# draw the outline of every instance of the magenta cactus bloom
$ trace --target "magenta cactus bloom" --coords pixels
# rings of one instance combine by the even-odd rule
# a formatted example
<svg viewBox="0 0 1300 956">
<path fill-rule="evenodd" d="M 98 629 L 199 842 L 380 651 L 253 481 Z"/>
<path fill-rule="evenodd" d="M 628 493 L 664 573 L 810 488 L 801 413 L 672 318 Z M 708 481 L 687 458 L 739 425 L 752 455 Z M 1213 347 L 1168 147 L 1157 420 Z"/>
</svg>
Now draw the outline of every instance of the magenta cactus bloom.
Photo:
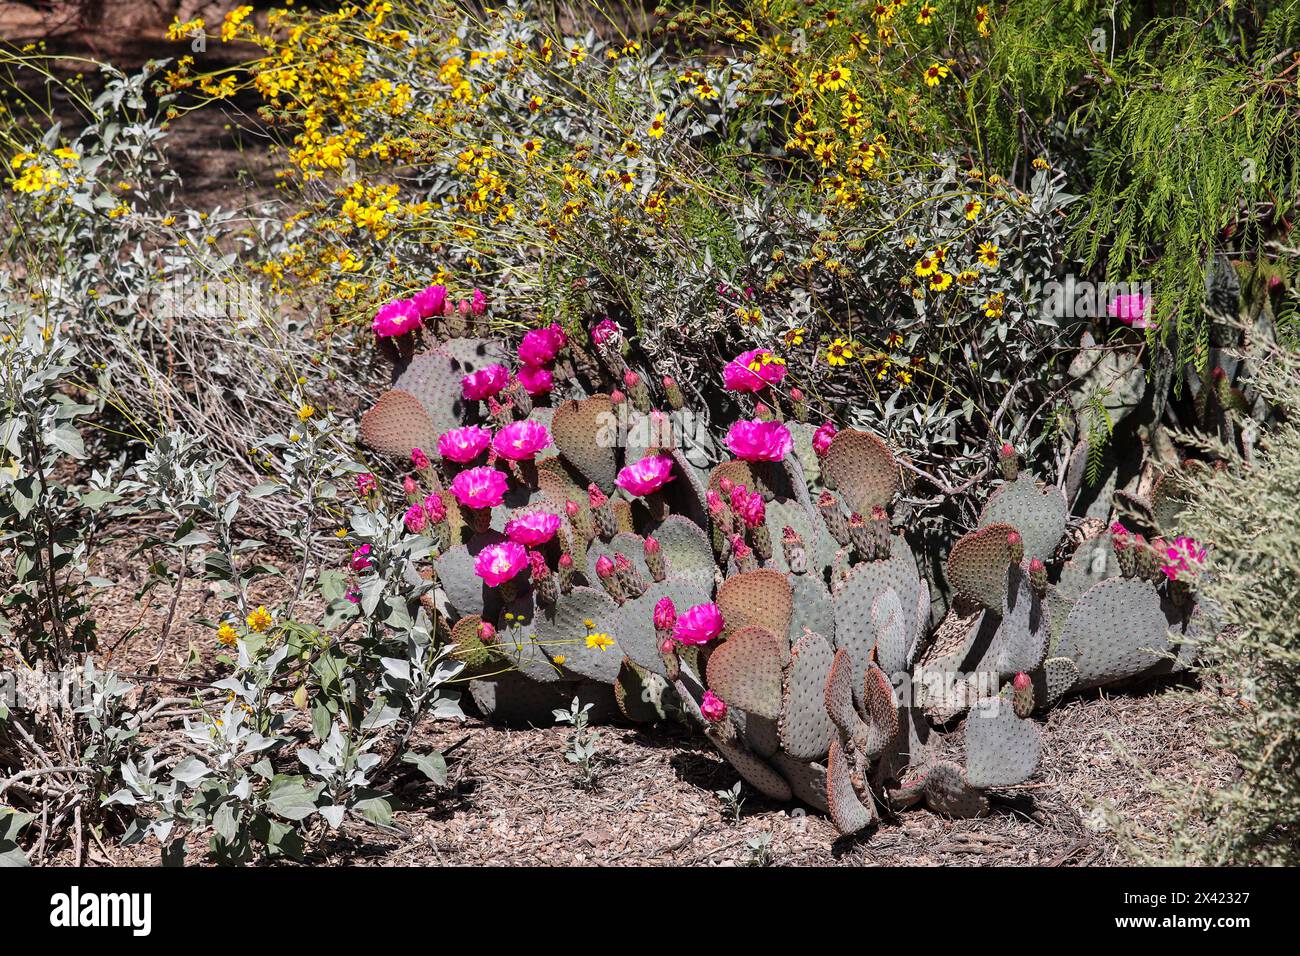
<svg viewBox="0 0 1300 956">
<path fill-rule="evenodd" d="M 608 498 L 599 487 L 596 483 L 591 483 L 588 487 L 589 505 L 592 510 L 598 510 L 603 507 L 608 502 Z"/>
<path fill-rule="evenodd" d="M 1206 549 L 1195 539 L 1188 536 L 1180 536 L 1171 544 L 1165 544 L 1164 549 L 1166 560 L 1161 569 L 1169 580 L 1179 580 L 1179 575 L 1194 576 L 1199 567 L 1204 564 L 1207 554 Z"/>
<path fill-rule="evenodd" d="M 656 538 L 648 534 L 644 539 L 643 544 L 643 548 L 645 555 L 650 556 L 659 555 L 661 548 L 660 544 Z"/>
<path fill-rule="evenodd" d="M 716 491 L 710 490 L 706 492 L 706 500 L 707 508 L 711 516 L 717 517 L 723 512 L 724 504 L 720 495 Z"/>
<path fill-rule="evenodd" d="M 444 458 L 464 465 L 473 460 L 483 453 L 492 442 L 492 434 L 488 429 L 475 425 L 471 425 L 448 430 L 438 438 L 438 453 Z"/>
<path fill-rule="evenodd" d="M 674 623 L 673 637 L 680 643 L 686 645 L 701 645 L 706 644 L 721 634 L 726 623 L 718 606 L 712 602 L 696 605 L 677 617 Z"/>
<path fill-rule="evenodd" d="M 372 549 L 372 545 L 368 543 L 355 548 L 351 556 L 350 565 L 351 569 L 355 572 L 363 572 L 373 567 L 373 563 L 370 558 Z"/>
<path fill-rule="evenodd" d="M 451 483 L 451 490 L 453 494 L 462 505 L 469 508 L 485 508 L 501 505 L 508 487 L 508 483 L 506 474 L 492 467 L 480 466 L 460 472 Z"/>
<path fill-rule="evenodd" d="M 496 632 L 494 625 L 487 621 L 483 621 L 479 624 L 478 633 L 479 639 L 485 643 L 491 643 L 495 640 Z"/>
<path fill-rule="evenodd" d="M 1108 305 L 1108 315 L 1135 328 L 1147 328 L 1153 325 L 1150 315 L 1152 307 L 1152 300 L 1139 293 L 1118 296 Z"/>
<path fill-rule="evenodd" d="M 528 553 L 522 545 L 512 541 L 506 541 L 484 547 L 475 558 L 475 573 L 491 587 L 497 587 L 513 579 L 529 564 Z"/>
<path fill-rule="evenodd" d="M 421 449 L 417 447 L 412 449 L 411 454 L 411 460 L 414 467 L 418 469 L 426 469 L 430 467 L 430 462 L 425 452 Z"/>
<path fill-rule="evenodd" d="M 599 346 L 612 337 L 616 338 L 620 336 L 621 332 L 617 324 L 611 320 L 605 319 L 591 328 L 591 336 L 593 343 Z"/>
<path fill-rule="evenodd" d="M 427 495 L 423 502 L 423 507 L 430 521 L 436 523 L 443 521 L 447 515 L 447 510 L 445 502 L 440 495 L 434 494 Z"/>
<path fill-rule="evenodd" d="M 632 495 L 639 497 L 649 495 L 674 479 L 673 471 L 674 463 L 672 458 L 666 455 L 653 455 L 644 457 L 639 461 L 620 470 L 615 483 Z"/>
<path fill-rule="evenodd" d="M 616 569 L 614 561 L 608 555 L 600 555 L 597 559 L 595 566 L 596 574 L 602 580 L 606 580 L 613 576 Z"/>
<path fill-rule="evenodd" d="M 701 701 L 700 708 L 702 716 L 711 723 L 719 723 L 727 717 L 727 704 L 710 690 L 706 690 Z"/>
<path fill-rule="evenodd" d="M 552 362 L 567 342 L 567 336 L 558 324 L 553 324 L 547 327 L 531 330 L 525 334 L 518 349 L 519 360 L 526 366 L 543 366 Z"/>
<path fill-rule="evenodd" d="M 793 446 L 791 435 L 785 425 L 775 420 L 766 421 L 752 420 L 735 422 L 730 428 L 726 437 L 726 445 L 733 454 L 746 461 L 781 461 L 789 454 Z"/>
<path fill-rule="evenodd" d="M 814 433 L 812 440 L 812 447 L 816 455 L 820 457 L 825 455 L 838 431 L 834 424 L 828 421 L 820 426 Z"/>
<path fill-rule="evenodd" d="M 396 299 L 385 304 L 378 309 L 372 323 L 372 329 L 377 336 L 383 338 L 401 336 L 421 326 L 422 319 L 419 309 L 413 301 L 408 299 Z"/>
<path fill-rule="evenodd" d="M 762 494 L 749 494 L 743 485 L 733 489 L 731 497 L 731 504 L 733 512 L 738 515 L 746 526 L 752 529 L 765 524 L 765 502 Z"/>
<path fill-rule="evenodd" d="M 355 480 L 357 493 L 361 497 L 366 497 L 373 493 L 377 490 L 377 481 L 375 477 L 372 473 L 366 472 L 357 475 Z"/>
<path fill-rule="evenodd" d="M 1022 691 L 1029 687 L 1031 683 L 1031 679 L 1027 673 L 1021 671 L 1016 674 L 1013 680 L 1013 686 L 1015 690 Z"/>
<path fill-rule="evenodd" d="M 494 450 L 503 457 L 513 461 L 532 460 L 537 453 L 552 445 L 552 439 L 545 425 L 533 419 L 512 422 L 498 431 L 492 442 Z"/>
<path fill-rule="evenodd" d="M 666 631 L 673 630 L 677 619 L 675 605 L 671 598 L 665 597 L 656 602 L 653 612 L 653 623 L 657 631 Z"/>
<path fill-rule="evenodd" d="M 558 515 L 545 511 L 535 510 L 519 513 L 506 524 L 505 533 L 509 539 L 530 548 L 537 547 L 551 540 L 560 528 L 561 519 Z"/>
<path fill-rule="evenodd" d="M 405 513 L 404 518 L 404 524 L 408 531 L 418 534 L 426 529 L 428 518 L 426 511 L 423 506 L 417 504 L 409 507 Z"/>
<path fill-rule="evenodd" d="M 462 377 L 462 392 L 465 399 L 473 401 L 480 400 L 486 400 L 495 397 L 509 381 L 509 372 L 503 365 L 495 364 Z"/>
<path fill-rule="evenodd" d="M 740 354 L 725 365 L 723 371 L 724 387 L 729 391 L 750 393 L 757 392 L 769 386 L 778 384 L 785 378 L 787 371 L 785 362 L 766 349 L 753 349 Z"/>
<path fill-rule="evenodd" d="M 414 294 L 411 300 L 423 320 L 442 314 L 447 300 L 447 291 L 445 286 L 435 284 L 427 287 L 423 290 Z"/>
<path fill-rule="evenodd" d="M 543 581 L 549 576 L 550 571 L 543 553 L 536 550 L 528 550 L 528 556 L 529 570 L 531 579 L 535 581 Z"/>
<path fill-rule="evenodd" d="M 403 491 L 409 496 L 418 494 L 419 488 L 418 484 L 414 478 L 408 475 L 403 478 Z"/>
<path fill-rule="evenodd" d="M 469 304 L 470 312 L 474 315 L 481 315 L 487 310 L 488 301 L 485 294 L 478 288 L 474 288 Z"/>
<path fill-rule="evenodd" d="M 548 393 L 554 388 L 554 374 L 548 369 L 543 367 L 525 364 L 517 370 L 516 377 L 520 384 L 529 395 L 536 396 Z"/>
</svg>

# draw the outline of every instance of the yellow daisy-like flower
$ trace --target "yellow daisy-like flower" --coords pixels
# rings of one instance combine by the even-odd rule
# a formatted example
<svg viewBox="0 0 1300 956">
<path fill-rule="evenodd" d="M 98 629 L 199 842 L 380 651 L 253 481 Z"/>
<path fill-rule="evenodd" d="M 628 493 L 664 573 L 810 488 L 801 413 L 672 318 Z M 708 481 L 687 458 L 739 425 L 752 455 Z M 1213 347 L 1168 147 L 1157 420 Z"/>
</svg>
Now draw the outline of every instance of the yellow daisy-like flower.
<svg viewBox="0 0 1300 956">
<path fill-rule="evenodd" d="M 986 242 L 980 245 L 978 251 L 978 256 L 980 264 L 989 268 L 993 268 L 997 266 L 999 261 L 999 247 L 995 244 Z"/>
<path fill-rule="evenodd" d="M 823 92 L 832 91 L 837 91 L 845 86 L 850 82 L 851 74 L 848 68 L 840 64 L 836 64 L 824 71 L 817 71 L 814 75 L 814 81 L 818 90 Z"/>
<path fill-rule="evenodd" d="M 664 135 L 666 128 L 666 120 L 665 113 L 659 112 L 652 120 L 647 130 L 647 135 L 654 139 L 659 139 Z"/>
<path fill-rule="evenodd" d="M 789 330 L 784 333 L 784 342 L 787 347 L 795 347 L 804 343 L 806 332 L 805 328 L 800 327 Z"/>
<path fill-rule="evenodd" d="M 991 31 L 991 19 L 988 7 L 984 5 L 977 6 L 975 16 L 975 20 L 979 34 L 985 37 L 989 36 Z"/>
<path fill-rule="evenodd" d="M 972 199 L 965 204 L 964 211 L 965 217 L 967 221 L 974 221 L 979 215 L 982 210 L 982 203 L 977 199 Z"/>
<path fill-rule="evenodd" d="M 552 658 L 554 665 L 561 666 L 565 663 L 566 659 L 565 655 L 559 654 L 561 655 L 556 655 Z"/>
<path fill-rule="evenodd" d="M 927 69 L 925 75 L 925 82 L 927 86 L 935 87 L 945 78 L 951 73 L 948 68 L 938 63 L 932 63 Z"/>
<path fill-rule="evenodd" d="M 238 638 L 238 632 L 228 623 L 222 623 L 217 630 L 217 640 L 222 646 L 233 647 L 236 645 Z"/>
<path fill-rule="evenodd" d="M 1004 310 L 1005 300 L 1005 293 L 999 292 L 991 296 L 983 305 L 983 309 L 986 317 L 993 318 L 998 318 L 1002 316 Z"/>
<path fill-rule="evenodd" d="M 953 281 L 953 277 L 950 273 L 944 272 L 940 272 L 931 278 L 929 287 L 932 291 L 941 292 L 946 291 L 951 285 Z"/>
<path fill-rule="evenodd" d="M 591 619 L 584 619 L 584 627 L 590 629 L 594 627 L 594 621 Z"/>
<path fill-rule="evenodd" d="M 528 139 L 521 143 L 519 147 L 520 152 L 526 160 L 530 160 L 540 152 L 540 145 L 536 139 Z"/>
<path fill-rule="evenodd" d="M 852 343 L 841 338 L 836 338 L 828 349 L 826 356 L 828 364 L 832 366 L 843 366 L 854 357 Z"/>
<path fill-rule="evenodd" d="M 923 278 L 932 275 L 939 270 L 939 260 L 937 256 L 930 254 L 922 257 L 917 261 L 914 267 L 915 274 L 919 277 Z"/>
<path fill-rule="evenodd" d="M 304 404 L 297 410 L 297 416 L 300 421 L 306 423 L 315 413 L 314 407 L 309 404 Z"/>
<path fill-rule="evenodd" d="M 905 386 L 910 385 L 913 376 L 910 371 L 903 369 L 899 369 L 894 374 L 895 381 L 901 386 Z"/>
<path fill-rule="evenodd" d="M 586 648 L 597 648 L 603 651 L 614 645 L 614 640 L 605 633 L 587 634 L 586 641 Z"/>
<path fill-rule="evenodd" d="M 957 283 L 962 286 L 971 286 L 978 278 L 977 272 L 968 269 L 958 273 L 955 278 Z"/>
<path fill-rule="evenodd" d="M 936 8 L 932 5 L 928 3 L 923 3 L 920 8 L 915 22 L 922 25 L 930 25 L 936 13 Z"/>
<path fill-rule="evenodd" d="M 246 619 L 246 624 L 250 630 L 256 633 L 261 633 L 266 631 L 273 623 L 273 619 L 271 615 L 264 606 L 259 606 L 257 609 L 248 615 Z"/>
<path fill-rule="evenodd" d="M 1037 170 L 1049 170 L 1052 168 L 1046 159 L 1039 157 L 1032 160 L 1032 167 Z"/>
<path fill-rule="evenodd" d="M 904 338 L 899 332 L 892 332 L 886 339 L 886 345 L 890 348 L 897 348 L 902 345 Z"/>
</svg>

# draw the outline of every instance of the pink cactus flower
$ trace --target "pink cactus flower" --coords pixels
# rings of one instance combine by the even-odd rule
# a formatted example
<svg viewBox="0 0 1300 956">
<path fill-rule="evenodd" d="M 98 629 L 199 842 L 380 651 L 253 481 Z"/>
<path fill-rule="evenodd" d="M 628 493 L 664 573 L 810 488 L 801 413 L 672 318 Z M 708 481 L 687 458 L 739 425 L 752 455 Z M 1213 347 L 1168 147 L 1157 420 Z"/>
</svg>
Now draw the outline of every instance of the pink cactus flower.
<svg viewBox="0 0 1300 956">
<path fill-rule="evenodd" d="M 725 719 L 727 714 L 727 704 L 710 690 L 706 690 L 701 701 L 700 708 L 702 716 L 711 723 L 718 723 Z"/>
<path fill-rule="evenodd" d="M 487 310 L 488 301 L 482 290 L 475 288 L 473 291 L 470 302 L 470 310 L 473 315 L 481 315 Z"/>
<path fill-rule="evenodd" d="M 781 461 L 789 454 L 793 446 L 791 435 L 785 425 L 775 420 L 767 421 L 737 421 L 730 428 L 726 437 L 726 444 L 733 454 L 746 461 Z"/>
<path fill-rule="evenodd" d="M 411 454 L 411 460 L 414 467 L 421 470 L 426 469 L 430 467 L 430 462 L 425 452 L 421 449 L 417 447 L 412 449 Z"/>
<path fill-rule="evenodd" d="M 418 494 L 419 488 L 418 484 L 414 478 L 408 475 L 403 478 L 403 488 L 405 493 L 409 496 Z"/>
<path fill-rule="evenodd" d="M 505 533 L 511 540 L 527 547 L 533 548 L 544 544 L 552 539 L 560 527 L 561 519 L 558 515 L 545 511 L 536 510 L 519 513 L 506 524 Z"/>
<path fill-rule="evenodd" d="M 724 388 L 734 392 L 757 392 L 771 385 L 779 384 L 787 374 L 785 362 L 766 349 L 753 349 L 740 354 L 725 365 L 723 371 Z"/>
<path fill-rule="evenodd" d="M 443 458 L 461 464 L 465 464 L 475 459 L 488 448 L 492 440 L 491 430 L 475 425 L 471 425 L 449 430 L 441 435 L 438 440 L 438 452 Z"/>
<path fill-rule="evenodd" d="M 373 474 L 367 472 L 358 474 L 355 479 L 357 494 L 361 497 L 366 497 L 373 493 L 377 490 L 377 480 Z"/>
<path fill-rule="evenodd" d="M 444 285 L 431 285 L 423 290 L 414 294 L 411 299 L 423 320 L 443 313 L 447 298 L 447 291 Z"/>
<path fill-rule="evenodd" d="M 711 516 L 717 517 L 722 513 L 725 506 L 721 497 L 717 492 L 710 490 L 706 494 L 706 502 L 708 510 Z"/>
<path fill-rule="evenodd" d="M 1151 318 L 1152 300 L 1139 293 L 1117 296 L 1108 307 L 1108 315 L 1136 328 L 1148 328 L 1154 324 Z"/>
<path fill-rule="evenodd" d="M 508 483 L 506 474 L 492 467 L 480 466 L 460 472 L 451 482 L 451 491 L 463 506 L 471 508 L 483 508 L 501 505 L 508 487 Z"/>
<path fill-rule="evenodd" d="M 567 342 L 567 337 L 559 324 L 553 324 L 547 327 L 531 330 L 525 334 L 518 349 L 519 360 L 525 365 L 544 366 L 553 361 Z"/>
<path fill-rule="evenodd" d="M 653 455 L 644 457 L 639 461 L 620 470 L 615 483 L 632 495 L 639 497 L 649 495 L 674 479 L 673 471 L 674 463 L 672 458 L 666 455 Z"/>
<path fill-rule="evenodd" d="M 512 422 L 499 430 L 493 439 L 493 449 L 503 457 L 513 461 L 531 460 L 539 452 L 551 446 L 552 439 L 545 425 L 533 419 Z"/>
<path fill-rule="evenodd" d="M 597 576 L 602 580 L 606 580 L 614 575 L 616 568 L 613 560 L 608 555 L 600 555 L 597 559 L 595 566 Z"/>
<path fill-rule="evenodd" d="M 481 641 L 485 643 L 492 643 L 496 637 L 496 629 L 493 624 L 487 621 L 483 621 L 479 624 L 478 631 L 478 636 Z"/>
<path fill-rule="evenodd" d="M 674 623 L 673 637 L 680 643 L 686 645 L 701 645 L 706 644 L 721 634 L 726 623 L 718 606 L 712 602 L 696 605 L 677 617 Z"/>
<path fill-rule="evenodd" d="M 825 455 L 837 433 L 837 427 L 829 421 L 822 424 L 815 432 L 812 439 L 812 446 L 815 453 L 819 457 Z"/>
<path fill-rule="evenodd" d="M 359 573 L 367 570 L 374 566 L 370 556 L 373 546 L 367 543 L 355 548 L 352 554 L 350 562 L 350 566 L 353 571 Z"/>
<path fill-rule="evenodd" d="M 622 404 L 626 401 L 627 397 L 626 393 L 620 389 L 614 388 L 610 393 L 610 398 L 611 402 L 614 406 L 618 406 Z"/>
<path fill-rule="evenodd" d="M 628 389 L 634 389 L 641 383 L 640 375 L 636 372 L 629 369 L 623 375 L 623 384 Z"/>
<path fill-rule="evenodd" d="M 653 612 L 653 623 L 657 631 L 668 631 L 674 628 L 677 618 L 675 606 L 671 598 L 665 597 L 656 602 Z"/>
<path fill-rule="evenodd" d="M 509 381 L 509 372 L 503 365 L 495 364 L 462 377 L 462 392 L 465 399 L 473 401 L 494 398 Z"/>
<path fill-rule="evenodd" d="M 747 492 L 743 485 L 733 489 L 731 497 L 731 504 L 733 512 L 738 515 L 748 528 L 757 528 L 765 523 L 765 502 L 763 496 L 757 493 L 751 494 Z"/>
<path fill-rule="evenodd" d="M 612 337 L 616 338 L 620 336 L 621 332 L 617 324 L 606 318 L 591 329 L 591 336 L 593 343 L 599 346 Z"/>
<path fill-rule="evenodd" d="M 598 510 L 603 507 L 608 502 L 608 498 L 595 482 L 588 485 L 589 506 L 593 511 Z"/>
<path fill-rule="evenodd" d="M 1163 548 L 1166 560 L 1160 569 L 1171 580 L 1179 580 L 1180 575 L 1193 577 L 1206 560 L 1207 552 L 1199 542 L 1188 536 L 1180 536 L 1171 544 L 1166 543 Z"/>
<path fill-rule="evenodd" d="M 420 327 L 422 319 L 419 309 L 413 301 L 408 299 L 397 299 L 384 304 L 377 311 L 372 324 L 372 329 L 377 336 L 383 338 L 400 336 Z"/>
<path fill-rule="evenodd" d="M 531 549 L 528 553 L 529 573 L 533 581 L 543 581 L 549 576 L 550 570 L 546 562 L 545 556 L 539 551 Z"/>
<path fill-rule="evenodd" d="M 565 511 L 567 516 L 571 519 L 576 517 L 580 512 L 580 506 L 577 502 L 570 499 L 565 501 Z"/>
<path fill-rule="evenodd" d="M 434 494 L 427 495 L 423 502 L 424 509 L 430 521 L 434 523 L 438 523 L 444 520 L 447 515 L 447 510 L 445 502 L 440 495 Z"/>
<path fill-rule="evenodd" d="M 408 531 L 418 534 L 424 531 L 427 525 L 428 516 L 422 505 L 411 505 L 404 514 L 404 524 Z"/>
<path fill-rule="evenodd" d="M 524 546 L 512 541 L 507 541 L 484 547 L 475 558 L 475 573 L 491 587 L 497 587 L 511 580 L 519 574 L 529 563 L 528 554 Z"/>
<path fill-rule="evenodd" d="M 657 539 L 648 534 L 644 539 L 643 544 L 643 550 L 646 555 L 652 557 L 659 554 L 661 550 L 661 546 Z"/>
<path fill-rule="evenodd" d="M 531 365 L 523 365 L 517 370 L 516 377 L 520 384 L 529 395 L 536 396 L 546 394 L 554 389 L 554 374 L 548 369 L 543 367 Z"/>
</svg>

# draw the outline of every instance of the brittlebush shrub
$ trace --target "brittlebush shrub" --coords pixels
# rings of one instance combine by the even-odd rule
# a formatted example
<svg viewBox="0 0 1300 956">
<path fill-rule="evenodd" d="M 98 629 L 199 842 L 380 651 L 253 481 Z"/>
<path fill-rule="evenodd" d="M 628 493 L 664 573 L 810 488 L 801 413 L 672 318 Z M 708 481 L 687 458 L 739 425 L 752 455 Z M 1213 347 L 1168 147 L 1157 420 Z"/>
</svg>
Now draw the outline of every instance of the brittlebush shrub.
<svg viewBox="0 0 1300 956">
<path fill-rule="evenodd" d="M 1214 606 L 1222 631 L 1205 646 L 1199 672 L 1204 684 L 1219 689 L 1211 704 L 1218 712 L 1211 744 L 1228 752 L 1240 766 L 1241 776 L 1224 789 L 1177 794 L 1178 817 L 1167 834 L 1147 834 L 1137 843 L 1137 854 L 1169 860 L 1220 865 L 1246 864 L 1295 865 L 1300 862 L 1300 533 L 1294 520 L 1300 492 L 1300 358 L 1294 352 L 1280 351 L 1263 358 L 1254 385 L 1291 418 L 1260 436 L 1256 460 L 1207 474 L 1184 515 L 1186 534 L 1215 543 L 1211 557 L 1214 570 L 1199 587 L 1207 606 Z"/>
</svg>

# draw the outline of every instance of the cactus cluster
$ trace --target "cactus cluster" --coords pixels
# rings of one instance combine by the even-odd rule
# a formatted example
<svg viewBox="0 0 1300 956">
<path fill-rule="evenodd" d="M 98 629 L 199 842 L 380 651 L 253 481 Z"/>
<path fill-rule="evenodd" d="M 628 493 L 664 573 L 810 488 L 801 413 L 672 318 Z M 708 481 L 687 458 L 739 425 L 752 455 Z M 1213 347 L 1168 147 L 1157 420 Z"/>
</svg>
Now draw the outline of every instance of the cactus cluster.
<svg viewBox="0 0 1300 956">
<path fill-rule="evenodd" d="M 425 487 L 407 488 L 413 503 L 438 499 L 421 528 L 436 539 L 434 614 L 441 633 L 475 675 L 470 688 L 481 711 L 504 719 L 540 719 L 575 696 L 633 720 L 693 719 L 750 785 L 773 800 L 796 799 L 828 813 L 844 834 L 868 828 L 881 814 L 918 804 L 954 817 L 981 814 L 989 807 L 986 790 L 1020 784 L 1038 768 L 1041 734 L 1030 714 L 1073 691 L 1186 664 L 1194 630 L 1205 626 L 1194 600 L 1195 547 L 1165 544 L 1181 500 L 1177 475 L 1158 481 L 1145 510 L 1151 539 L 1118 523 L 1088 535 L 1073 534 L 1065 491 L 1023 472 L 1010 444 L 995 449 L 1003 480 L 987 498 L 976 526 L 952 544 L 942 582 L 953 599 L 938 626 L 932 629 L 932 591 L 906 539 L 903 468 L 884 440 L 869 431 L 812 425 L 799 390 L 779 393 L 782 372 L 756 351 L 726 377 L 753 404 L 754 418 L 733 424 L 725 442 L 734 455 L 703 470 L 681 453 L 683 392 L 670 378 L 654 385 L 627 367 L 618 328 L 605 322 L 592 333 L 594 359 L 555 328 L 530 331 L 555 345 L 540 349 L 571 397 L 525 389 L 502 347 L 484 339 L 453 339 L 415 356 L 361 421 L 362 438 L 378 451 L 415 460 Z M 460 454 L 446 436 L 477 426 L 496 435 Z M 616 386 L 606 392 L 581 392 L 593 370 Z M 535 339 L 519 357 L 540 352 Z"/>
</svg>

